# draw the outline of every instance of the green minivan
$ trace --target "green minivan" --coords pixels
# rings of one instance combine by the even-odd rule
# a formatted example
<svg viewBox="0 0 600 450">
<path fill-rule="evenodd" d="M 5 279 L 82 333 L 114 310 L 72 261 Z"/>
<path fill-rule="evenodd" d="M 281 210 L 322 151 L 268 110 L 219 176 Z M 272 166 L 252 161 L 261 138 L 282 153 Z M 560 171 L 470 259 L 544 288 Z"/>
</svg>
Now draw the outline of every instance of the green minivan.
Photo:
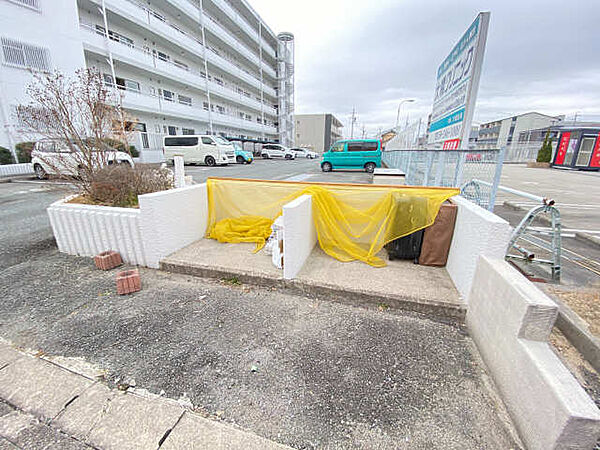
<svg viewBox="0 0 600 450">
<path fill-rule="evenodd" d="M 343 140 L 335 142 L 327 152 L 323 154 L 323 159 L 321 163 L 322 171 L 329 172 L 334 169 L 363 169 L 367 172 L 372 173 L 377 167 L 381 167 L 381 142 L 376 139 L 352 139 L 350 140 Z"/>
</svg>

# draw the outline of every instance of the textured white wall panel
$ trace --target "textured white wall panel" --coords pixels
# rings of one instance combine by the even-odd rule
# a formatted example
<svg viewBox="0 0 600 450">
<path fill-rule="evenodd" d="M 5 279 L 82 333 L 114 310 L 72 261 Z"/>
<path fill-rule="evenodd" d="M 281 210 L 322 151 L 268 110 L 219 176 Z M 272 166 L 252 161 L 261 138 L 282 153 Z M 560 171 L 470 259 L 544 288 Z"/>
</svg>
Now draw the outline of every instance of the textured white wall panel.
<svg viewBox="0 0 600 450">
<path fill-rule="evenodd" d="M 310 255 L 317 241 L 317 237 L 312 214 L 312 197 L 309 195 L 303 195 L 283 206 L 284 236 L 284 278 L 289 279 L 295 278 L 300 271 L 306 260 Z"/>
<path fill-rule="evenodd" d="M 458 206 L 455 228 L 449 253 L 446 268 L 458 291 L 467 302 L 477 263 L 480 255 L 496 258 L 503 258 L 511 233 L 511 228 L 508 222 L 473 203 L 459 196 L 454 196 L 451 201 Z"/>
<path fill-rule="evenodd" d="M 527 448 L 536 450 L 559 449 L 592 449 L 600 435 L 600 412 L 588 395 L 556 355 L 547 341 L 559 311 L 557 305 L 503 259 L 494 259 L 483 256 L 479 260 L 470 294 L 466 320 L 469 331 L 479 350 L 497 386 L 515 425 Z"/>
<path fill-rule="evenodd" d="M 159 260 L 199 239 L 203 238 L 206 230 L 208 215 L 208 202 L 206 184 L 200 184 L 182 188 L 139 196 L 141 219 L 140 223 L 143 240 L 143 244 L 149 267 L 159 268 Z"/>
<path fill-rule="evenodd" d="M 107 250 L 115 250 L 119 252 L 126 263 L 141 265 L 148 265 L 142 243 L 139 224 L 140 218 L 140 210 L 131 208 L 117 208 L 89 205 L 69 204 L 62 200 L 51 205 L 47 210 L 59 251 L 74 255 L 85 256 L 92 256 Z"/>
<path fill-rule="evenodd" d="M 0 177 L 9 176 L 20 175 L 33 174 L 33 168 L 31 163 L 21 163 L 19 164 L 12 164 L 0 165 Z"/>
</svg>

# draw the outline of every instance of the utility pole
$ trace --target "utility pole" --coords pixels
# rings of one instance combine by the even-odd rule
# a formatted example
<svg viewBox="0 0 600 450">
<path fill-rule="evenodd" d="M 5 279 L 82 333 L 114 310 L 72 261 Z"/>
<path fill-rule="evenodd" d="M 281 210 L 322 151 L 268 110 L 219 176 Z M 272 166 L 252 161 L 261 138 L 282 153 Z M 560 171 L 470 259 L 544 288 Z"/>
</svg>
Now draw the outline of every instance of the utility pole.
<svg viewBox="0 0 600 450">
<path fill-rule="evenodd" d="M 354 107 L 353 107 L 351 119 L 351 139 L 353 139 L 354 125 L 356 121 L 356 112 Z"/>
<path fill-rule="evenodd" d="M 366 129 L 364 125 L 362 125 L 362 139 L 365 139 L 366 133 Z"/>
</svg>

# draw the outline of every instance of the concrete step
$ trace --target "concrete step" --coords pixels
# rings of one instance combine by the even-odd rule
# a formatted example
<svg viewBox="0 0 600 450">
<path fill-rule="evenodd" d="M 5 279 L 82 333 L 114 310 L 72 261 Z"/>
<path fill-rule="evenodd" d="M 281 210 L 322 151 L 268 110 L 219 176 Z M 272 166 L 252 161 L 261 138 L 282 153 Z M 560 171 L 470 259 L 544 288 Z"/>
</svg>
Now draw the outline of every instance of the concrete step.
<svg viewBox="0 0 600 450">
<path fill-rule="evenodd" d="M 271 265 L 270 258 L 260 254 L 252 254 L 253 245 L 237 244 L 223 244 L 207 239 L 203 239 L 163 259 L 160 263 L 160 269 L 165 271 L 207 278 L 236 280 L 241 283 L 285 289 L 294 293 L 321 298 L 361 307 L 383 307 L 404 312 L 411 312 L 442 321 L 462 325 L 466 314 L 466 305 L 459 296 L 444 268 L 423 267 L 406 261 L 395 261 L 383 268 L 374 268 L 360 262 L 342 263 L 325 254 L 318 248 L 314 250 L 298 277 L 291 280 L 283 279 L 282 271 Z"/>
</svg>

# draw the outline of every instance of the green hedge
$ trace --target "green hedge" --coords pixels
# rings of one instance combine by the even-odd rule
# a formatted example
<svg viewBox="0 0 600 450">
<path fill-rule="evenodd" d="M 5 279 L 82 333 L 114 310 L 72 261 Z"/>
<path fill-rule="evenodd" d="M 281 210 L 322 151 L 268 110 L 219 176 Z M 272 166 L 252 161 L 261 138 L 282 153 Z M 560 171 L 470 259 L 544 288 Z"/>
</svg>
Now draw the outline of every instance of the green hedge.
<svg viewBox="0 0 600 450">
<path fill-rule="evenodd" d="M 139 156 L 139 152 L 136 148 L 135 146 L 131 145 L 129 146 L 129 150 L 126 150 L 125 144 L 122 142 L 115 139 L 106 138 L 104 141 L 108 146 L 117 150 L 120 151 L 128 153 L 133 157 L 137 157 Z"/>
<path fill-rule="evenodd" d="M 6 148 L 2 147 L 0 147 L 0 165 L 12 164 L 15 163 L 13 156 L 10 150 Z"/>
<path fill-rule="evenodd" d="M 16 149 L 18 159 L 20 163 L 27 163 L 31 162 L 31 153 L 33 149 L 35 142 L 29 141 L 24 141 L 26 142 L 21 142 L 15 145 L 15 151 Z"/>
</svg>

